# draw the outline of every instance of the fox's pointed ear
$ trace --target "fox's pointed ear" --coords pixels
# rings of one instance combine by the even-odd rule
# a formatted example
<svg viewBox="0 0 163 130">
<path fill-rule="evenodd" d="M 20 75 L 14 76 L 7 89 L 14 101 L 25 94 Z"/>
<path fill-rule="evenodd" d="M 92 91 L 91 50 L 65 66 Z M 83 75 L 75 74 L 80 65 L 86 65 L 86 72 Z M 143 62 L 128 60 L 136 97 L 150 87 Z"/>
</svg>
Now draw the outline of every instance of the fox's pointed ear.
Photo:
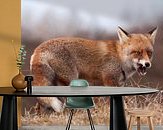
<svg viewBox="0 0 163 130">
<path fill-rule="evenodd" d="M 120 27 L 118 25 L 118 30 L 117 31 L 120 42 L 121 43 L 125 42 L 128 38 L 128 36 L 129 34 L 124 30 Z"/>
<path fill-rule="evenodd" d="M 156 26 L 154 29 L 149 32 L 149 34 L 153 44 L 154 44 L 156 35 L 157 33 L 158 28 Z"/>
</svg>

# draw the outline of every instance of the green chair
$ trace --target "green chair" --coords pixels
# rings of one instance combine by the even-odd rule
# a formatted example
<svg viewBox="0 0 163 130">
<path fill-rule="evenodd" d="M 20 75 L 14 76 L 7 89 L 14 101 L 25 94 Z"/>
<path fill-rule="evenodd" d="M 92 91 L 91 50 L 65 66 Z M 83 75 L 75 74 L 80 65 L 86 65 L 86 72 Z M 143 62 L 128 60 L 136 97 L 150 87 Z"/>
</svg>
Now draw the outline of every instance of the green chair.
<svg viewBox="0 0 163 130">
<path fill-rule="evenodd" d="M 67 97 L 66 105 L 67 106 L 65 107 L 70 109 L 70 114 L 66 128 L 66 130 L 69 130 L 70 128 L 71 123 L 75 108 L 76 109 L 86 109 L 87 111 L 88 116 L 89 118 L 91 129 L 91 130 L 95 130 L 95 129 L 91 115 L 90 111 L 89 109 L 94 107 L 95 106 L 93 101 L 92 97 Z M 72 80 L 70 83 L 70 87 L 88 87 L 89 85 L 89 84 L 86 80 L 80 79 L 75 79 L 77 80 Z"/>
</svg>

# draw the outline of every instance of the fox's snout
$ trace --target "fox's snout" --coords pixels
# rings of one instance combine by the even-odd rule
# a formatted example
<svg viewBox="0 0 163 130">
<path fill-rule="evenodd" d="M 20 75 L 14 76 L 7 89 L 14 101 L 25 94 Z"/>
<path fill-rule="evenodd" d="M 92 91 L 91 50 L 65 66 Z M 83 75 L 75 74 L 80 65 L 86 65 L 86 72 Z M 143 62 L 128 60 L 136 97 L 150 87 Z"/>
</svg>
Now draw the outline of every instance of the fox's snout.
<svg viewBox="0 0 163 130">
<path fill-rule="evenodd" d="M 147 69 L 151 67 L 151 57 L 148 56 L 147 53 L 143 52 L 145 53 L 141 54 L 137 57 L 135 57 L 133 61 L 134 65 L 135 68 L 140 75 L 145 75 L 147 73 Z M 141 59 L 140 57 L 141 55 Z"/>
<path fill-rule="evenodd" d="M 150 68 L 151 67 L 151 63 L 147 62 L 146 61 L 145 66 L 146 68 Z"/>
<path fill-rule="evenodd" d="M 145 75 L 147 73 L 147 69 L 151 67 L 151 62 L 149 61 L 147 61 L 143 59 L 144 60 L 138 60 L 140 61 L 136 60 L 138 61 L 136 64 L 136 68 L 137 72 L 141 75 Z"/>
<path fill-rule="evenodd" d="M 136 64 L 141 67 L 150 68 L 151 66 L 151 62 L 143 60 L 141 60 Z"/>
</svg>

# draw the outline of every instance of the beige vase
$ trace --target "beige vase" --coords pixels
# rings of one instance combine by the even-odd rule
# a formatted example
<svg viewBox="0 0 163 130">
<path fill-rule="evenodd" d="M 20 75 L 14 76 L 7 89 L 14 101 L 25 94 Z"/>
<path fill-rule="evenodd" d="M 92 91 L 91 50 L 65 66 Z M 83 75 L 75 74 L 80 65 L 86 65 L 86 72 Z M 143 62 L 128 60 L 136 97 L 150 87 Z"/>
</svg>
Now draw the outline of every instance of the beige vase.
<svg viewBox="0 0 163 130">
<path fill-rule="evenodd" d="M 18 91 L 25 91 L 23 90 L 27 87 L 25 79 L 24 80 L 25 77 L 21 71 L 19 71 L 19 73 L 15 76 L 13 77 L 12 82 L 12 86 Z"/>
</svg>

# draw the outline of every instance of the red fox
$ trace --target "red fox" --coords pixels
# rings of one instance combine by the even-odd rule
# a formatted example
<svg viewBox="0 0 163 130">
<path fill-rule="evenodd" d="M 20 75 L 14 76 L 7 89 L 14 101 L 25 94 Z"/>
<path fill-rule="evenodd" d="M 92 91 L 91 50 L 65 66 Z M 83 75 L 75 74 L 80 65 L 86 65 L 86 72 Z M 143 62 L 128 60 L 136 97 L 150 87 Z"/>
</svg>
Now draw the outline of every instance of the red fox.
<svg viewBox="0 0 163 130">
<path fill-rule="evenodd" d="M 118 34 L 119 40 L 110 40 L 106 41 L 98 40 L 91 40 L 80 38 L 58 38 L 46 41 L 39 45 L 35 50 L 31 58 L 31 69 L 33 73 L 34 77 L 34 85 L 39 86 L 62 85 L 69 85 L 70 81 L 74 79 L 82 78 L 88 80 L 90 85 L 115 86 L 120 86 L 137 71 L 141 75 L 146 75 L 147 69 L 151 67 L 151 62 L 153 54 L 153 47 L 157 31 L 157 27 L 148 33 L 144 34 L 130 34 L 128 33 L 120 27 L 118 27 Z M 62 101 L 55 97 L 47 98 L 38 98 L 41 104 L 51 107 L 56 111 L 59 112 L 63 110 L 64 106 Z"/>
</svg>

